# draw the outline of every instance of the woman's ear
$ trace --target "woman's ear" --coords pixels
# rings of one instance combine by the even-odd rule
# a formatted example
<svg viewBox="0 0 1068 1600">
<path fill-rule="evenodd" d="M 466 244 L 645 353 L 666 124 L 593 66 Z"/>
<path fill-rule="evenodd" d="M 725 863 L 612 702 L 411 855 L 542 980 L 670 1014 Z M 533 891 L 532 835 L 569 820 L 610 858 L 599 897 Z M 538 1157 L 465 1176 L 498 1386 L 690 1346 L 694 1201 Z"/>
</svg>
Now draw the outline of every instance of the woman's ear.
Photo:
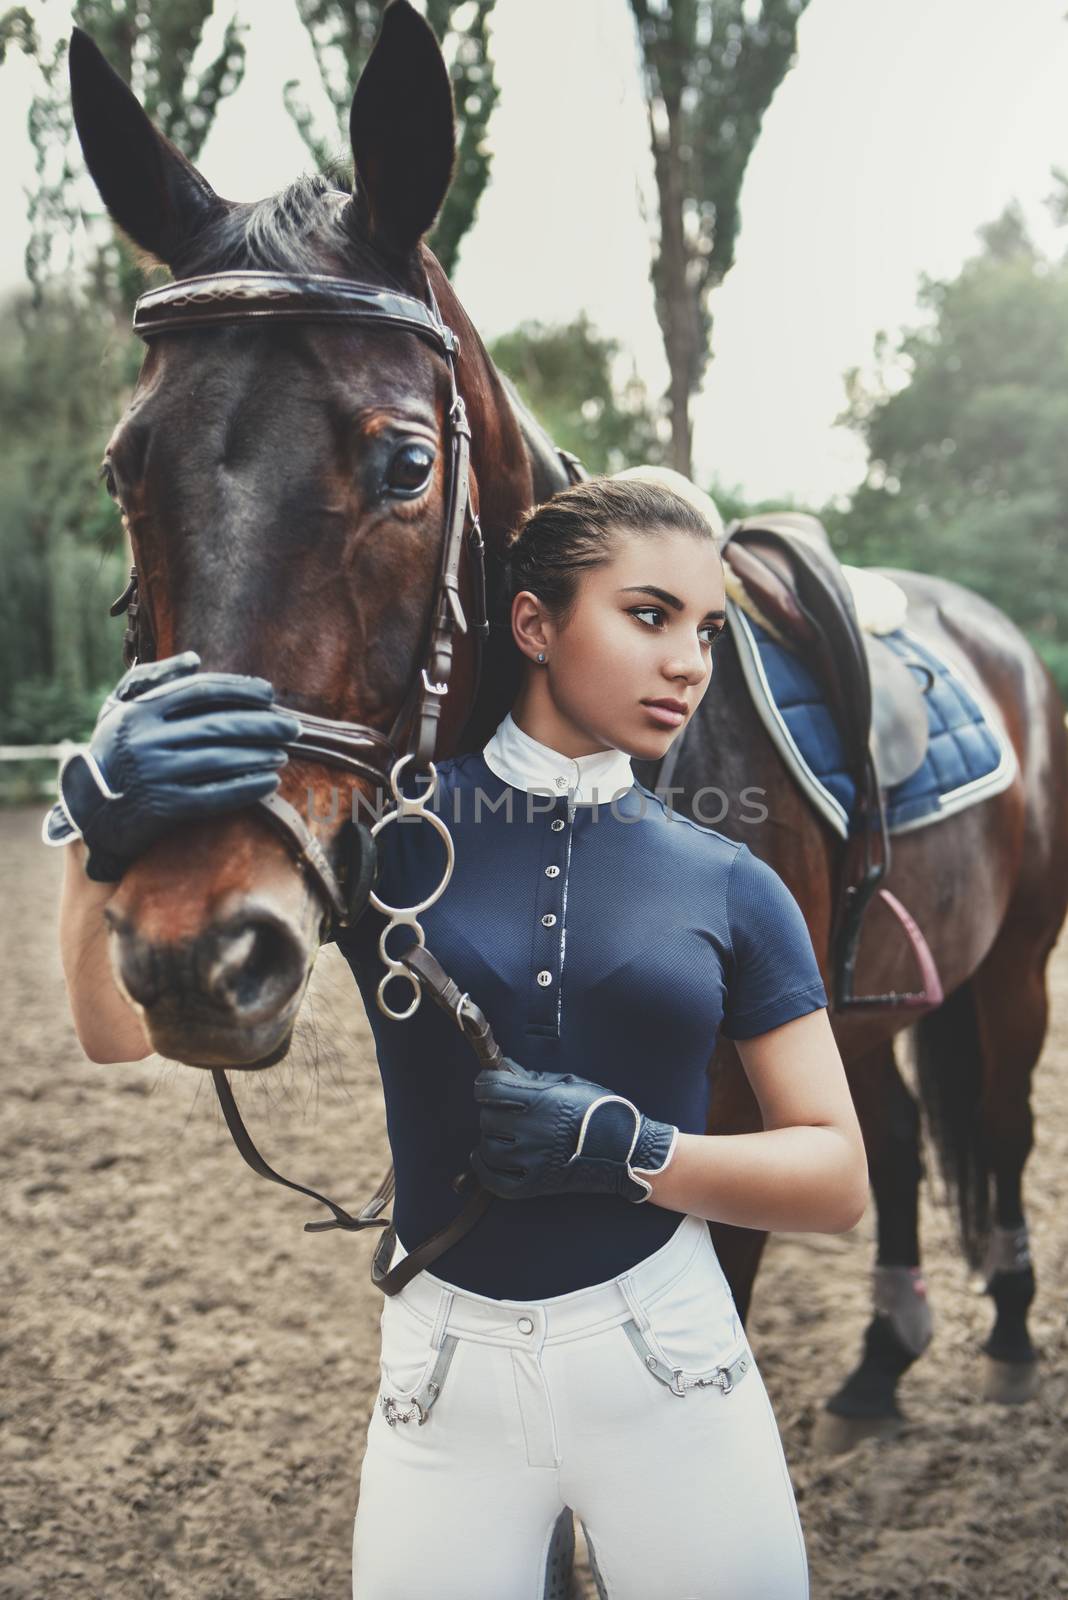
<svg viewBox="0 0 1068 1600">
<path fill-rule="evenodd" d="M 68 59 L 74 122 L 88 169 L 111 217 L 136 245 L 170 266 L 188 239 L 228 208 L 193 165 L 154 126 L 131 90 L 111 66 L 88 34 L 74 26 L 69 46 Z"/>
<path fill-rule="evenodd" d="M 410 254 L 434 222 L 449 189 L 455 157 L 455 122 L 451 83 L 434 31 L 406 0 L 391 0 L 383 15 L 380 31 L 357 85 L 350 112 L 350 131 L 357 178 L 357 199 L 363 210 L 370 235 L 388 254 Z"/>
</svg>

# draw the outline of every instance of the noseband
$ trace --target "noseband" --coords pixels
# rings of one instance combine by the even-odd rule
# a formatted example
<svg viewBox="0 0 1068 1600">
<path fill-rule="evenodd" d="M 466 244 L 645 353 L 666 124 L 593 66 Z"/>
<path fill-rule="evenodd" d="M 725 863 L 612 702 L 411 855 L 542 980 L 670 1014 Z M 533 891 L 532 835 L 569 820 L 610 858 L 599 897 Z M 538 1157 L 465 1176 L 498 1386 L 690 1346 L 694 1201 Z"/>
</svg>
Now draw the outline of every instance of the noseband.
<svg viewBox="0 0 1068 1600">
<path fill-rule="evenodd" d="M 341 277 L 262 271 L 228 271 L 178 280 L 142 294 L 134 306 L 133 329 L 143 340 L 203 328 L 287 322 L 355 323 L 410 332 L 430 343 L 444 358 L 449 382 L 444 537 L 429 635 L 389 733 L 363 723 L 335 720 L 284 707 L 300 724 L 299 736 L 286 747 L 295 755 L 341 769 L 381 785 L 394 782 L 398 762 L 407 754 L 419 769 L 432 762 L 437 749 L 441 711 L 451 675 L 454 630 L 469 631 L 459 592 L 460 555 L 466 546 L 474 600 L 475 694 L 481 678 L 483 649 L 489 633 L 483 537 L 471 503 L 469 463 L 471 432 L 455 375 L 459 341 L 443 321 L 428 278 L 425 300 Z M 359 851 L 342 884 L 322 847 L 295 807 L 274 793 L 256 802 L 315 882 L 331 910 L 331 931 L 349 925 L 362 912 L 373 877 L 375 851 L 365 828 L 354 822 Z M 111 604 L 110 615 L 128 614 L 122 658 L 127 666 L 155 658 L 156 643 L 134 565 L 125 591 Z"/>
</svg>

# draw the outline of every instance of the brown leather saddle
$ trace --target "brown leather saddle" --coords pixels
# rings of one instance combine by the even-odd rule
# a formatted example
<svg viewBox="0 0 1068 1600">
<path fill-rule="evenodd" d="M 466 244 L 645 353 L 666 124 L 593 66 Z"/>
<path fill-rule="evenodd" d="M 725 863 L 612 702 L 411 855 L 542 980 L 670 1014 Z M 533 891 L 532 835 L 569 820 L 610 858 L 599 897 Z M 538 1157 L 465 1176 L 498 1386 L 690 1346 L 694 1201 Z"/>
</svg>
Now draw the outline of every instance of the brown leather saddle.
<svg viewBox="0 0 1068 1600">
<path fill-rule="evenodd" d="M 881 882 L 890 868 L 891 850 L 885 815 L 885 792 L 911 775 L 922 763 L 928 742 L 928 721 L 924 697 L 932 682 L 928 668 L 916 662 L 927 681 L 921 684 L 907 665 L 876 636 L 861 630 L 853 596 L 823 526 L 810 514 L 788 511 L 761 514 L 731 522 L 720 545 L 721 555 L 755 606 L 787 646 L 804 659 L 822 687 L 845 746 L 847 771 L 856 786 L 857 806 L 836 887 L 831 939 L 834 1003 L 836 1010 L 880 1007 L 927 1008 L 941 1003 L 942 989 L 933 955 L 914 919 Z M 896 918 L 912 948 L 921 977 L 921 988 L 907 993 L 856 995 L 854 981 L 862 919 L 876 892 Z"/>
</svg>

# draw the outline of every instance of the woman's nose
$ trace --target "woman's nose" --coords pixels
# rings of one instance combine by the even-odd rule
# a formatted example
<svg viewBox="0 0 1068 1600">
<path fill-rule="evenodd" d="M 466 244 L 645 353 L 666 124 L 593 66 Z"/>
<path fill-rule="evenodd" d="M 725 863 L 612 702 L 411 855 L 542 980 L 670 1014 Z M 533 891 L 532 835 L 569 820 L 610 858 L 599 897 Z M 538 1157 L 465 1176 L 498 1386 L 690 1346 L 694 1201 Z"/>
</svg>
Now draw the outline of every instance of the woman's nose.
<svg viewBox="0 0 1068 1600">
<path fill-rule="evenodd" d="M 691 650 L 678 655 L 667 664 L 666 675 L 671 678 L 684 678 L 690 683 L 700 682 L 711 668 L 711 658 L 706 660 L 700 641 L 695 640 Z"/>
</svg>

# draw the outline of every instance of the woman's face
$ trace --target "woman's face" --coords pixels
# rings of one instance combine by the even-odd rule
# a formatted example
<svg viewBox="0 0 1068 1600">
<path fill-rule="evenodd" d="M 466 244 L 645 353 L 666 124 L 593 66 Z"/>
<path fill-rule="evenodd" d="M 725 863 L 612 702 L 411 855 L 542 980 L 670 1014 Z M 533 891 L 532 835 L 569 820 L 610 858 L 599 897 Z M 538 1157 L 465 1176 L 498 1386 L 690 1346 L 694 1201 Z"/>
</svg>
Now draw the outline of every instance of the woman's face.
<svg viewBox="0 0 1068 1600">
<path fill-rule="evenodd" d="M 612 745 L 637 759 L 659 759 L 688 723 L 711 680 L 713 642 L 725 625 L 725 593 L 721 560 L 713 539 L 702 540 L 675 530 L 652 529 L 648 536 L 617 532 L 612 560 L 581 575 L 574 609 L 561 631 L 544 617 L 546 664 L 534 667 L 547 696 L 539 695 L 539 713 L 553 720 L 548 742 L 572 756 Z M 673 701 L 683 709 L 675 714 L 653 711 L 649 702 Z"/>
</svg>

